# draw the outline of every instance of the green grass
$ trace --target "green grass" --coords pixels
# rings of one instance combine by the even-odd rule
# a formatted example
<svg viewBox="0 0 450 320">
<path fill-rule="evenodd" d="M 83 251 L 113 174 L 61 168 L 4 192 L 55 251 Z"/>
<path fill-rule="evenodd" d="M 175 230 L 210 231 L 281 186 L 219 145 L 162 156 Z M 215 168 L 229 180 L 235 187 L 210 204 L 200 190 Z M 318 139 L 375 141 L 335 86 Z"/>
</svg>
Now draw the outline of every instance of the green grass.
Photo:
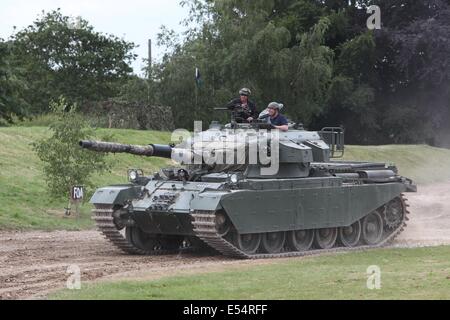
<svg viewBox="0 0 450 320">
<path fill-rule="evenodd" d="M 51 299 L 402 299 L 450 299 L 450 246 L 445 246 L 424 248 L 404 249 L 380 249 L 363 252 L 348 253 L 329 256 L 311 257 L 286 261 L 274 261 L 268 265 L 254 266 L 229 266 L 227 271 L 206 273 L 184 276 L 173 276 L 152 281 L 145 280 L 86 283 L 82 284 L 81 290 L 62 290 L 50 296 Z M 367 268 L 372 265 L 380 266 L 381 273 L 381 289 L 367 289 Z"/>
<path fill-rule="evenodd" d="M 417 183 L 421 184 L 446 181 L 450 181 L 450 149 L 438 148 L 425 145 L 395 145 L 373 146 L 358 146 L 352 145 L 346 147 L 344 160 L 365 160 L 385 162 L 391 162 L 396 164 L 401 175 L 411 178 Z"/>
<path fill-rule="evenodd" d="M 81 219 L 65 218 L 63 213 L 68 201 L 54 201 L 46 192 L 45 183 L 42 172 L 42 164 L 32 150 L 30 143 L 51 134 L 46 127 L 36 126 L 14 126 L 10 127 L 0 127 L 0 229 L 85 229 L 93 226 L 90 216 L 91 206 L 83 205 Z M 345 159 L 395 162 L 398 166 L 401 174 L 409 177 L 420 183 L 450 180 L 450 150 L 430 147 L 423 145 L 389 145 L 387 146 L 347 146 L 346 150 Z M 121 154 L 107 156 L 113 165 L 111 174 L 98 175 L 94 177 L 95 185 L 100 186 L 116 183 L 127 183 L 126 172 L 128 168 L 142 168 L 146 174 L 156 171 L 160 167 L 171 163 L 165 159 L 140 157 L 129 155 Z M 168 143 L 171 135 L 167 132 L 110 129 L 99 129 L 100 133 L 112 133 L 115 141 L 135 144 L 162 143 Z"/>
<path fill-rule="evenodd" d="M 47 113 L 49 114 L 43 114 L 35 116 L 31 118 L 26 118 L 22 120 L 20 120 L 17 118 L 13 117 L 13 122 L 14 122 L 13 126 L 24 127 L 47 127 L 51 124 L 55 122 L 57 120 L 57 116 L 51 113 Z M 87 118 L 85 119 L 89 121 L 89 117 L 85 117 Z"/>
<path fill-rule="evenodd" d="M 64 207 L 68 206 L 68 201 L 53 200 L 46 190 L 45 182 L 42 171 L 42 164 L 33 151 L 30 143 L 44 137 L 49 136 L 50 132 L 46 127 L 8 127 L 0 129 L 0 229 L 67 229 L 72 230 L 89 228 L 93 226 L 90 216 L 90 205 L 86 204 L 82 208 L 81 218 L 77 219 L 64 217 Z M 112 164 L 112 173 L 94 177 L 94 183 L 99 186 L 117 183 L 127 183 L 126 168 L 141 168 L 147 173 L 155 171 L 160 167 L 166 165 L 171 162 L 165 159 L 137 157 L 130 155 L 121 154 L 107 156 Z M 113 134 L 115 141 L 134 144 L 165 143 L 169 141 L 170 135 L 166 132 L 127 130 L 112 129 L 107 131 Z M 99 129 L 99 133 L 106 131 L 106 129 Z"/>
</svg>

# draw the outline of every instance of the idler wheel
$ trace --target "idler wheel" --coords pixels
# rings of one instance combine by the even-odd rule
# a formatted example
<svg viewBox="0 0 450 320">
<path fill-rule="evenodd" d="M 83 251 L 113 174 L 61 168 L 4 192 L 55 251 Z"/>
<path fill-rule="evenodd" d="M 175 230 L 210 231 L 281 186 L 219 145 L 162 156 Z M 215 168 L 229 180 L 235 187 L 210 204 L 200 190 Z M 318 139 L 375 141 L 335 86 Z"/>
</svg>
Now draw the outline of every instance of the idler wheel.
<svg viewBox="0 0 450 320">
<path fill-rule="evenodd" d="M 235 241 L 238 248 L 242 251 L 247 254 L 255 254 L 258 249 L 261 242 L 261 234 L 259 233 L 256 233 L 252 234 L 236 234 L 236 238 Z"/>
<path fill-rule="evenodd" d="M 216 230 L 219 236 L 223 237 L 224 236 L 230 231 L 231 227 L 231 223 L 230 221 L 224 212 L 218 212 L 217 214 L 216 212 L 215 218 Z"/>
<path fill-rule="evenodd" d="M 375 245 L 380 243 L 383 237 L 383 219 L 378 211 L 374 211 L 364 218 L 362 224 L 362 238 L 364 242 L 368 245 Z"/>
<path fill-rule="evenodd" d="M 139 249 L 147 251 L 152 251 L 158 249 L 159 243 L 155 235 L 149 234 L 144 232 L 138 227 L 132 227 L 128 226 L 125 231 L 125 235 L 128 242 Z"/>
<path fill-rule="evenodd" d="M 300 230 L 290 231 L 287 236 L 287 241 L 290 248 L 296 251 L 305 251 L 310 249 L 313 243 L 314 239 L 314 229 L 311 229 L 307 230 Z"/>
<path fill-rule="evenodd" d="M 269 233 L 264 233 L 262 237 L 262 248 L 264 252 L 269 253 L 279 253 L 283 248 L 285 242 L 286 234 L 285 232 L 267 232 Z"/>
<path fill-rule="evenodd" d="M 359 220 L 349 226 L 346 226 L 339 228 L 339 240 L 344 246 L 349 247 L 353 247 L 357 245 L 359 243 L 361 235 L 361 224 Z"/>
<path fill-rule="evenodd" d="M 321 249 L 328 249 L 332 248 L 335 244 L 337 239 L 338 233 L 338 232 L 337 228 L 324 228 L 316 230 L 315 235 L 315 246 Z"/>
</svg>

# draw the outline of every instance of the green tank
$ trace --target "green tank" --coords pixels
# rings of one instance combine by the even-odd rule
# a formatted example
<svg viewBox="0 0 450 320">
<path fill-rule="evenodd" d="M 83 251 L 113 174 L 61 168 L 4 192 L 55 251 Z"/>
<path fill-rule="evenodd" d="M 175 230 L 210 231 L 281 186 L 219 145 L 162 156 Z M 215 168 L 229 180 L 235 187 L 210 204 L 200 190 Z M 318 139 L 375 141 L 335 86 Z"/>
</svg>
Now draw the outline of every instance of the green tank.
<svg viewBox="0 0 450 320">
<path fill-rule="evenodd" d="M 140 146 L 94 141 L 80 141 L 80 146 L 97 152 L 129 153 L 141 156 L 170 158 L 179 163 L 178 167 L 165 168 L 150 176 L 143 175 L 141 170 L 128 170 L 130 184 L 106 186 L 96 190 L 90 201 L 94 205 L 93 214 L 97 226 L 106 238 L 119 248 L 130 254 L 167 254 L 190 248 L 207 246 L 226 256 L 241 258 L 266 258 L 304 255 L 316 252 L 367 248 L 383 246 L 395 238 L 406 225 L 408 211 L 404 192 L 416 192 L 416 187 L 410 179 L 400 176 L 394 165 L 384 163 L 345 161 L 337 159 L 344 154 L 344 131 L 340 128 L 325 128 L 320 131 L 306 131 L 298 124 L 290 124 L 288 131 L 270 130 L 270 125 L 261 121 L 249 124 L 232 122 L 226 126 L 213 122 L 208 130 L 197 132 L 177 144 Z"/>
</svg>

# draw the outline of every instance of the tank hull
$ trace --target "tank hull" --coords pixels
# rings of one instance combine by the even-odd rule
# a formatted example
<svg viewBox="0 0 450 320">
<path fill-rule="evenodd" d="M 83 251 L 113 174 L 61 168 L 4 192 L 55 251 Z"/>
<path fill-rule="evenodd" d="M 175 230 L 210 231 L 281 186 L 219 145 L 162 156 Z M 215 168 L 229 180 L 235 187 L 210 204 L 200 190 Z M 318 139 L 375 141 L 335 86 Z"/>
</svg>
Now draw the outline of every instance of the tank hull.
<svg viewBox="0 0 450 320">
<path fill-rule="evenodd" d="M 167 181 L 151 181 L 143 188 L 130 185 L 115 186 L 99 189 L 91 200 L 96 207 L 109 206 L 111 210 L 111 223 L 110 228 L 124 226 L 138 230 L 145 236 L 160 237 L 170 236 L 179 241 L 180 238 L 200 240 L 224 254 L 243 258 L 260 257 L 261 248 L 254 252 L 243 251 L 235 237 L 275 234 L 291 234 L 299 231 L 317 233 L 321 230 L 331 230 L 337 233 L 353 225 L 367 225 L 368 230 L 374 227 L 366 222 L 368 216 L 379 215 L 385 221 L 390 203 L 398 201 L 398 221 L 394 221 L 395 226 L 381 231 L 383 242 L 403 229 L 407 211 L 402 193 L 413 190 L 412 185 L 402 182 L 375 183 L 347 182 L 342 178 L 333 176 L 296 179 L 253 179 L 243 180 L 232 188 L 224 188 L 224 183 Z M 226 220 L 227 232 L 218 234 L 218 215 Z M 281 254 L 300 252 L 288 247 L 286 240 Z M 160 252 L 150 248 L 145 254 Z M 272 256 L 280 253 L 271 252 Z M 103 216 L 100 222 L 104 223 Z"/>
<path fill-rule="evenodd" d="M 287 231 L 299 229 L 309 229 L 348 226 L 394 198 L 407 191 L 406 186 L 401 183 L 369 184 L 362 185 L 340 184 L 339 178 L 330 179 L 324 178 L 307 178 L 302 181 L 303 186 L 296 180 L 252 182 L 254 190 L 235 190 L 228 192 L 209 190 L 205 192 L 179 191 L 178 195 L 180 199 L 183 192 L 188 192 L 192 201 L 181 200 L 176 202 L 164 210 L 149 209 L 153 203 L 150 199 L 134 201 L 134 209 L 140 206 L 141 211 L 135 210 L 131 212 L 131 217 L 140 228 L 146 232 L 150 233 L 195 236 L 190 213 L 194 210 L 224 210 L 239 233 L 249 233 Z M 199 205 L 208 197 L 217 201 L 210 201 L 208 205 Z M 160 191 L 164 193 L 165 189 L 161 187 Z M 184 205 L 179 203 L 186 201 Z"/>
</svg>

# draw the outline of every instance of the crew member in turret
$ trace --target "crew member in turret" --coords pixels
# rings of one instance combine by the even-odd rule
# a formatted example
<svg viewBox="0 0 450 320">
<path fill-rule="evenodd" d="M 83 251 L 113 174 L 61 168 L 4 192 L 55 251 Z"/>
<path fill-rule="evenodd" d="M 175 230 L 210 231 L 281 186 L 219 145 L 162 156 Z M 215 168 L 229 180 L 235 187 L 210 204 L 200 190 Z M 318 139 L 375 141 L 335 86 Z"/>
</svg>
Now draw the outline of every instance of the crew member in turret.
<svg viewBox="0 0 450 320">
<path fill-rule="evenodd" d="M 248 98 L 251 94 L 250 89 L 246 88 L 242 88 L 239 92 L 239 97 L 232 100 L 225 106 L 229 109 L 232 110 L 241 106 L 242 110 L 236 114 L 236 117 L 243 119 L 245 121 L 250 122 L 257 118 L 257 114 L 256 107 L 255 103 Z"/>
<path fill-rule="evenodd" d="M 288 131 L 288 122 L 286 118 L 282 115 L 280 111 L 283 107 L 283 104 L 282 104 L 275 102 L 270 102 L 267 108 L 269 116 L 270 123 L 274 126 L 274 128 L 278 129 L 282 131 Z"/>
</svg>

